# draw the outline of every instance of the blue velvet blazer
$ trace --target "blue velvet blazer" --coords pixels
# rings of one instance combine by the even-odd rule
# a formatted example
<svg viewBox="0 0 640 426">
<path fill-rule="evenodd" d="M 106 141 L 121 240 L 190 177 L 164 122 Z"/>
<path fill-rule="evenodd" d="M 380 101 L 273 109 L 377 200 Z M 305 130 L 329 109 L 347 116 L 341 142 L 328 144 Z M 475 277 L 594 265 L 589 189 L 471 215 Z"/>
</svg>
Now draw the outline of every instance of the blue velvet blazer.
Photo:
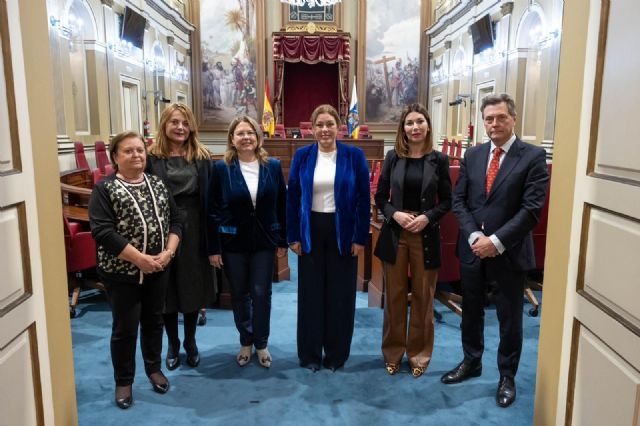
<svg viewBox="0 0 640 426">
<path fill-rule="evenodd" d="M 334 185 L 334 193 L 336 209 L 336 233 L 340 255 L 350 255 L 352 243 L 365 245 L 368 234 L 370 221 L 370 194 L 369 173 L 367 163 L 363 151 L 359 148 L 337 142 L 336 175 Z M 317 143 L 297 150 L 292 161 L 288 183 L 287 210 L 287 234 L 289 243 L 300 242 L 303 253 L 309 253 L 312 248 L 310 225 L 310 219 L 313 196 L 313 183 L 318 151 Z"/>
<path fill-rule="evenodd" d="M 219 254 L 223 251 L 234 252 L 243 252 L 287 247 L 286 238 L 286 188 L 280 161 L 270 157 L 265 165 L 260 165 L 258 188 L 255 209 L 252 202 L 250 193 L 243 176 L 237 158 L 229 166 L 222 160 L 216 161 L 210 185 L 208 220 L 209 243 L 209 255 Z"/>
</svg>

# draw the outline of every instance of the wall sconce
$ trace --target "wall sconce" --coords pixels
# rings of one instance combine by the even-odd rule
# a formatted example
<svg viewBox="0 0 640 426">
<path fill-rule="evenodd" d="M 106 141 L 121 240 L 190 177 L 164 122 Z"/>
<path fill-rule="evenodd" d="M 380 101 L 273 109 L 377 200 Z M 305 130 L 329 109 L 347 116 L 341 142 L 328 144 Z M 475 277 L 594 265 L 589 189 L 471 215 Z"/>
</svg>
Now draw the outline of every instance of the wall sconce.
<svg viewBox="0 0 640 426">
<path fill-rule="evenodd" d="M 50 26 L 58 31 L 59 35 L 64 36 L 62 37 L 70 38 L 72 34 L 72 30 L 70 27 L 63 24 L 62 23 L 60 19 L 53 15 L 52 14 L 49 18 L 49 20 Z"/>
<path fill-rule="evenodd" d="M 161 91 L 157 91 L 155 92 L 154 93 L 154 105 L 156 105 L 157 106 L 160 102 L 165 103 L 170 103 L 171 101 L 171 99 L 165 98 L 162 92 Z"/>
</svg>

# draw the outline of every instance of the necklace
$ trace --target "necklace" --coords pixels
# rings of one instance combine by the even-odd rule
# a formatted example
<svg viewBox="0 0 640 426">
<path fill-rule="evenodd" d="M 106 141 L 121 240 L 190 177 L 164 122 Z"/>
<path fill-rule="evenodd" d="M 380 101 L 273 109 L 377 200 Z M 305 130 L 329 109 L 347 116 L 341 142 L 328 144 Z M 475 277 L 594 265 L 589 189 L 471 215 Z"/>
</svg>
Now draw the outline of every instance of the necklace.
<svg viewBox="0 0 640 426">
<path fill-rule="evenodd" d="M 132 184 L 138 184 L 143 182 L 144 180 L 144 175 L 141 175 L 140 177 L 133 179 L 128 178 L 124 177 L 121 173 L 117 173 L 116 176 L 117 177 L 121 180 L 127 183 Z"/>
</svg>

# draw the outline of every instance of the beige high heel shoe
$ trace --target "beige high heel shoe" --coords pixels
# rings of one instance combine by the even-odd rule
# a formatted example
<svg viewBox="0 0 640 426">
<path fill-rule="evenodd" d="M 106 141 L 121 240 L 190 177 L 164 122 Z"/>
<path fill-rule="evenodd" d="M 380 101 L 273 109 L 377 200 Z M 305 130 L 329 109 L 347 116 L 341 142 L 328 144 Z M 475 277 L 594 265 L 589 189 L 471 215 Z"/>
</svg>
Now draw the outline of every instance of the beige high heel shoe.
<svg viewBox="0 0 640 426">
<path fill-rule="evenodd" d="M 256 352 L 260 365 L 266 368 L 270 368 L 272 361 L 272 359 L 269 352 L 267 348 L 263 348 L 265 349 L 257 349 Z"/>
<path fill-rule="evenodd" d="M 252 346 L 241 346 L 240 352 L 238 354 L 236 358 L 237 363 L 242 367 L 243 367 L 249 363 L 251 358 L 252 352 Z"/>
</svg>

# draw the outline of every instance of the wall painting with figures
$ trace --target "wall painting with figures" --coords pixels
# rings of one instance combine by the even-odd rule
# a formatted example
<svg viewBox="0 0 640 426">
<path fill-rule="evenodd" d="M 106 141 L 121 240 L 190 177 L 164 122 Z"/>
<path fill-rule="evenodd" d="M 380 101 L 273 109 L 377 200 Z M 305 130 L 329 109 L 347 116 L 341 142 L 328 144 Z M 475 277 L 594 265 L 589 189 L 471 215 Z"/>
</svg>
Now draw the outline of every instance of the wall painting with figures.
<svg viewBox="0 0 640 426">
<path fill-rule="evenodd" d="M 364 40 L 364 46 L 358 54 L 358 62 L 364 66 L 359 68 L 359 98 L 362 97 L 360 115 L 364 115 L 364 122 L 375 128 L 392 130 L 396 127 L 403 107 L 414 102 L 424 101 L 426 95 L 420 68 L 422 55 L 420 47 L 425 18 L 425 9 L 421 0 L 408 0 L 403 2 L 403 7 L 394 7 L 395 0 L 365 0 L 360 3 L 359 40 Z"/>
<path fill-rule="evenodd" d="M 261 115 L 264 80 L 264 47 L 255 41 L 264 39 L 264 23 L 256 17 L 264 17 L 262 1 L 253 0 L 195 0 L 194 19 L 198 28 L 194 36 L 193 51 L 194 71 L 194 107 L 199 123 L 200 130 L 209 131 L 226 130 L 230 121 L 238 115 L 248 115 L 257 119 Z"/>
</svg>

